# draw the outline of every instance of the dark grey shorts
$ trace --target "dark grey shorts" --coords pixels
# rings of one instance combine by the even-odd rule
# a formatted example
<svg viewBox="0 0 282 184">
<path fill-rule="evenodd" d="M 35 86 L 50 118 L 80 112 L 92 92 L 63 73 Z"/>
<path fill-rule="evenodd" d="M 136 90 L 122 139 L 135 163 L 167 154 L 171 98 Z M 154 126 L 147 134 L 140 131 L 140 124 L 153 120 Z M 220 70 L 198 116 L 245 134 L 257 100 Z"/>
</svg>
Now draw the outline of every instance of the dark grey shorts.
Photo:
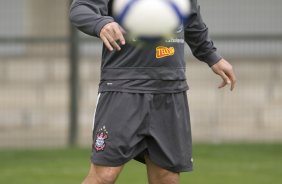
<svg viewBox="0 0 282 184">
<path fill-rule="evenodd" d="M 148 157 L 156 164 L 165 169 L 175 172 L 192 171 L 192 149 L 191 132 L 189 116 L 189 111 L 186 92 L 163 94 L 132 93 L 116 92 L 104 92 L 99 95 L 98 102 L 94 119 L 92 161 L 94 164 L 106 166 L 119 166 L 127 162 L 132 159 L 134 159 L 144 162 L 144 154 L 148 154 Z"/>
</svg>

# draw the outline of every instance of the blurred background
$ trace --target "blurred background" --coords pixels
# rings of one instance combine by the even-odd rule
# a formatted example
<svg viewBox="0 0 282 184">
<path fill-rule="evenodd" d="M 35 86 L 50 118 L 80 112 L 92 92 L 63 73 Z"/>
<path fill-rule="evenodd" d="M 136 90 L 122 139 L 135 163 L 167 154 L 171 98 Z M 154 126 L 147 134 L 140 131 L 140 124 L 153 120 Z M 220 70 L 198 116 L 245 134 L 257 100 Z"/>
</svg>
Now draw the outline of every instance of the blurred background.
<svg viewBox="0 0 282 184">
<path fill-rule="evenodd" d="M 60 149 L 70 147 L 91 147 L 91 134 L 92 120 L 95 107 L 99 80 L 101 49 L 101 43 L 98 39 L 79 33 L 70 26 L 68 15 L 69 7 L 71 0 L 0 0 L 0 151 L 55 148 Z M 233 65 L 239 81 L 234 92 L 230 92 L 227 88 L 218 91 L 217 87 L 221 81 L 217 76 L 213 74 L 207 65 L 196 60 L 192 57 L 187 46 L 187 76 L 190 89 L 188 93 L 192 124 L 193 142 L 202 144 L 219 143 L 229 144 L 234 143 L 264 143 L 268 145 L 275 143 L 280 147 L 282 140 L 282 39 L 281 9 L 282 0 L 198 0 L 204 20 L 209 28 L 211 37 L 214 41 L 220 53 Z M 87 160 L 89 153 L 82 159 Z"/>
</svg>

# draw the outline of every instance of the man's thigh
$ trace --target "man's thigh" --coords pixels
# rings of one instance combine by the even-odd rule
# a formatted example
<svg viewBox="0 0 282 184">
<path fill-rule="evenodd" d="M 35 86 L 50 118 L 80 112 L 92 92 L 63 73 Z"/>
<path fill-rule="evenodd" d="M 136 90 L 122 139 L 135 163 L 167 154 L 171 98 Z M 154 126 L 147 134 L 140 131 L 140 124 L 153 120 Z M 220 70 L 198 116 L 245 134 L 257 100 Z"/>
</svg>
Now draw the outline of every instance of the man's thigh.
<svg viewBox="0 0 282 184">
<path fill-rule="evenodd" d="M 192 144 L 191 131 L 189 111 L 188 102 L 186 92 L 180 92 L 182 93 L 166 94 L 160 94 L 154 95 L 150 112 L 150 135 L 147 139 L 148 156 L 152 161 L 163 168 L 173 172 L 185 172 L 192 171 L 193 164 L 192 161 Z"/>
<path fill-rule="evenodd" d="M 146 149 L 146 145 L 145 138 L 147 129 L 146 128 L 146 120 L 149 109 L 149 103 L 146 95 L 142 94 L 138 94 L 117 92 L 105 92 L 100 94 L 100 98 L 98 103 L 94 120 L 92 159 L 93 164 L 113 167 L 122 165 L 132 159 L 141 152 Z"/>
</svg>

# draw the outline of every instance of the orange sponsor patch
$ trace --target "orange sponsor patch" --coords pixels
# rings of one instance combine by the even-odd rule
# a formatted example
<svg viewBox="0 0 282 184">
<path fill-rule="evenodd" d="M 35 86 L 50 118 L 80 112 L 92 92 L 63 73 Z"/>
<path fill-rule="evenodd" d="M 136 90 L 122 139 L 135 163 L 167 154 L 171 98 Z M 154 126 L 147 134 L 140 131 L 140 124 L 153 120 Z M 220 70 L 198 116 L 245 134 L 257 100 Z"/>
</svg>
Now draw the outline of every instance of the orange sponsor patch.
<svg viewBox="0 0 282 184">
<path fill-rule="evenodd" d="M 175 51 L 174 47 L 168 47 L 170 48 L 162 46 L 158 46 L 156 49 L 156 58 L 159 58 L 157 59 L 161 58 L 174 55 Z"/>
</svg>

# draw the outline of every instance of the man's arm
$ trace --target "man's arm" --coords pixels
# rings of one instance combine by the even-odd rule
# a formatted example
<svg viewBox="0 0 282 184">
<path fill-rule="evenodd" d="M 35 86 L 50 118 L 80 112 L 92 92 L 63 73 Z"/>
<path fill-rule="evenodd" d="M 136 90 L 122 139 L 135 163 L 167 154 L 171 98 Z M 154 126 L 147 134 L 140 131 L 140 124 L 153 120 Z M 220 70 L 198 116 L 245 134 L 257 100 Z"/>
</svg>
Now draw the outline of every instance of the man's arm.
<svg viewBox="0 0 282 184">
<path fill-rule="evenodd" d="M 208 64 L 216 74 L 218 74 L 223 80 L 223 81 L 219 88 L 226 86 L 227 84 L 231 84 L 231 90 L 233 90 L 236 82 L 236 78 L 231 65 L 219 55 L 216 51 L 217 50 L 212 41 L 209 37 L 208 28 L 203 21 L 200 12 L 200 7 L 197 2 L 197 0 L 191 0 L 191 13 L 188 21 L 185 27 L 185 40 L 189 46 L 194 56 L 198 59 Z"/>
<path fill-rule="evenodd" d="M 73 25 L 77 27 L 81 31 L 89 35 L 94 36 L 101 38 L 104 43 L 109 50 L 113 50 L 113 48 L 120 50 L 120 46 L 115 42 L 118 40 L 122 43 L 120 44 L 125 44 L 125 40 L 123 36 L 123 31 L 121 27 L 117 24 L 111 16 L 108 16 L 108 6 L 109 0 L 74 0 L 70 8 L 70 19 Z"/>
</svg>

